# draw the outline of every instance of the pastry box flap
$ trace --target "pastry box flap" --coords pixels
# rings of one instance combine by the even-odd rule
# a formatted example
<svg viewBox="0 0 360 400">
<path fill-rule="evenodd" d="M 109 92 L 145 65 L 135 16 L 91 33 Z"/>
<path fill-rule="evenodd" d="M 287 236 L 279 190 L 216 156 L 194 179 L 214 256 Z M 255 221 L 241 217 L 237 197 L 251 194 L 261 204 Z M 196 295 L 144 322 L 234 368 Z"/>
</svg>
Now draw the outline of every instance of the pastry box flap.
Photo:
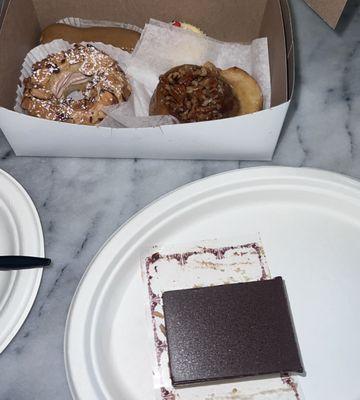
<svg viewBox="0 0 360 400">
<path fill-rule="evenodd" d="M 15 93 L 19 77 L 20 67 L 28 51 L 36 45 L 41 31 L 33 4 L 28 0 L 4 0 L 3 6 L 0 15 L 0 106 L 12 108 L 15 100 Z"/>
<path fill-rule="evenodd" d="M 335 28 L 341 16 L 345 6 L 348 0 L 305 0 L 306 3 L 326 22 L 333 28 Z"/>
<path fill-rule="evenodd" d="M 284 39 L 286 50 L 287 79 L 288 99 L 291 99 L 294 91 L 295 81 L 295 61 L 294 48 L 293 29 L 290 8 L 287 0 L 280 0 L 281 9 L 282 13 L 284 34 Z"/>
</svg>

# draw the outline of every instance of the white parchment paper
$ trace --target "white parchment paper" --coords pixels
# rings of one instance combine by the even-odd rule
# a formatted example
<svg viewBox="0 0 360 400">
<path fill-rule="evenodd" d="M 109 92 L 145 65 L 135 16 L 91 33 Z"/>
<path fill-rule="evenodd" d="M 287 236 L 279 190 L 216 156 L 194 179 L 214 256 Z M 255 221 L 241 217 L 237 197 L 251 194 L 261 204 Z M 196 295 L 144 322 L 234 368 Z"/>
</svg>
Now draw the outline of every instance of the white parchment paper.
<svg viewBox="0 0 360 400">
<path fill-rule="evenodd" d="M 127 71 L 138 81 L 144 84 L 152 94 L 157 84 L 159 76 L 175 66 L 187 63 L 201 65 L 208 61 L 212 62 L 216 67 L 224 69 L 235 66 L 243 69 L 256 79 L 262 90 L 264 98 L 264 108 L 269 108 L 271 95 L 270 77 L 267 38 L 256 39 L 247 44 L 223 42 L 176 27 L 169 24 L 154 20 L 145 25 L 140 39 L 129 61 Z"/>
</svg>

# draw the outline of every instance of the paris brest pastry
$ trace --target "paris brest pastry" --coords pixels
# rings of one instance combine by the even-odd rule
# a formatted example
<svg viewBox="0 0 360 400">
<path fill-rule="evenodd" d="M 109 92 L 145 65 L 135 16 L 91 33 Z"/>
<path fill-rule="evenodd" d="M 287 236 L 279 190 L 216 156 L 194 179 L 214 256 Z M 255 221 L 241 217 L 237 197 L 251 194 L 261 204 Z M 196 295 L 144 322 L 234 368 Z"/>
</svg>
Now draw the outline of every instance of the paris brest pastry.
<svg viewBox="0 0 360 400">
<path fill-rule="evenodd" d="M 91 42 L 101 42 L 105 44 L 110 44 L 131 53 L 140 37 L 140 33 L 133 30 L 116 27 L 96 27 L 84 28 L 76 27 L 61 23 L 57 23 L 48 26 L 43 30 L 40 39 L 40 43 L 43 44 L 48 43 L 56 39 L 62 39 L 70 43 Z"/>
<path fill-rule="evenodd" d="M 181 123 L 205 121 L 232 117 L 260 111 L 263 105 L 262 91 L 256 81 L 248 74 L 240 68 L 234 67 L 224 70 L 218 69 L 212 63 L 208 62 L 201 66 L 186 64 L 175 67 L 160 76 L 159 81 L 151 100 L 149 110 L 149 115 L 171 115 L 177 118 Z"/>
<path fill-rule="evenodd" d="M 34 64 L 32 75 L 24 80 L 24 92 L 21 106 L 30 115 L 51 120 L 88 125 L 95 125 L 105 118 L 104 107 L 127 101 L 131 93 L 131 87 L 124 73 L 116 61 L 108 55 L 91 45 L 75 45 L 68 50 L 50 55 L 41 61 Z"/>
</svg>

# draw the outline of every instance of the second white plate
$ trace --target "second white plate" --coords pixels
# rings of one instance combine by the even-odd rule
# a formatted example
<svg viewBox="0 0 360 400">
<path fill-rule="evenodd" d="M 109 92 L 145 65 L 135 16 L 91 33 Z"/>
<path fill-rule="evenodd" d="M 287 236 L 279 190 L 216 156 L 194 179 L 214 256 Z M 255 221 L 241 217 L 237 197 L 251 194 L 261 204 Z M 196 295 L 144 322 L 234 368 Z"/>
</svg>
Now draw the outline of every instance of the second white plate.
<svg viewBox="0 0 360 400">
<path fill-rule="evenodd" d="M 33 203 L 29 196 L 20 184 L 4 171 L 0 170 L 0 255 L 13 255 L 44 256 L 44 243 L 40 219 Z M 0 271 L 0 353 L 4 350 L 21 327 L 31 308 L 39 288 L 43 269 L 33 269 L 18 271 Z"/>
<path fill-rule="evenodd" d="M 360 398 L 360 388 L 357 384 L 360 349 L 358 343 L 360 298 L 358 291 L 360 272 L 358 249 L 360 234 L 360 183 L 343 176 L 319 170 L 267 167 L 233 171 L 208 178 L 183 187 L 157 201 L 138 214 L 111 237 L 89 266 L 74 297 L 69 313 L 65 336 L 65 358 L 68 380 L 74 399 L 149 400 L 153 398 L 152 381 L 145 326 L 143 295 L 139 270 L 139 259 L 143 246 L 158 244 L 195 243 L 208 239 L 236 238 L 251 233 L 260 232 L 272 276 L 284 276 L 286 283 L 306 373 L 305 377 L 299 378 L 306 400 L 356 400 Z"/>
</svg>

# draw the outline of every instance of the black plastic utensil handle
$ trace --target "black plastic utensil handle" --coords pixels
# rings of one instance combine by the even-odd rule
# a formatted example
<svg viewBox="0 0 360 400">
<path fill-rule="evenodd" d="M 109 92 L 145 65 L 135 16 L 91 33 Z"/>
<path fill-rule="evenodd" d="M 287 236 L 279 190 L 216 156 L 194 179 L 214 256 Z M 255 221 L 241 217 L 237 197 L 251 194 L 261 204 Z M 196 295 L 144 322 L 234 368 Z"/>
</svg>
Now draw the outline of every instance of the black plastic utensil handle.
<svg viewBox="0 0 360 400">
<path fill-rule="evenodd" d="M 46 258 L 37 257 L 23 256 L 0 256 L 0 270 L 18 270 L 25 269 L 40 268 L 45 267 L 50 265 L 52 259 Z"/>
</svg>

